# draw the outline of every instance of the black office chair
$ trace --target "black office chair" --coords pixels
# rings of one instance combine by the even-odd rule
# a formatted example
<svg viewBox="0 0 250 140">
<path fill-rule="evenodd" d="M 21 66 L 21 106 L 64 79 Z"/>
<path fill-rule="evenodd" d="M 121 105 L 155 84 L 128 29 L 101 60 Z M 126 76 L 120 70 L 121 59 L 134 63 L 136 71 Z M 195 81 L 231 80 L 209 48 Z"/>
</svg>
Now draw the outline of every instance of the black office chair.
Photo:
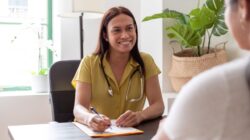
<svg viewBox="0 0 250 140">
<path fill-rule="evenodd" d="M 73 121 L 74 117 L 73 112 L 74 103 L 75 95 L 75 90 L 71 84 L 71 82 L 79 65 L 80 61 L 81 60 L 66 60 L 64 61 L 59 61 L 53 64 L 50 69 L 49 73 L 50 97 L 50 102 L 52 106 L 52 113 L 53 121 L 60 122 L 66 122 Z"/>
</svg>

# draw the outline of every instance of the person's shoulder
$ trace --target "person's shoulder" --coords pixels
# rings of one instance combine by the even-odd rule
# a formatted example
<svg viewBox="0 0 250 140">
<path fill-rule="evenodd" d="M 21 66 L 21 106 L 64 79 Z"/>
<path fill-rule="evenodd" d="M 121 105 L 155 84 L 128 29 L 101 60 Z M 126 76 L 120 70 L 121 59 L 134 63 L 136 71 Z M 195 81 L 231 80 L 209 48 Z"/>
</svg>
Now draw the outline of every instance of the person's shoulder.
<svg viewBox="0 0 250 140">
<path fill-rule="evenodd" d="M 198 75 L 193 78 L 182 88 L 177 97 L 169 113 L 167 131 L 175 133 L 180 133 L 180 129 L 182 134 L 188 135 L 190 134 L 185 132 L 189 129 L 198 135 L 202 132 L 206 131 L 204 126 L 207 126 L 214 130 L 220 130 L 222 124 L 217 122 L 224 122 L 229 106 L 236 103 L 233 97 L 238 97 L 239 94 L 243 95 L 247 95 L 246 92 L 248 93 L 247 87 L 245 79 L 245 71 L 249 61 L 249 58 L 243 58 L 241 59 L 236 59 L 224 64 L 217 66 Z M 177 126 L 175 122 L 179 122 Z M 212 115 L 212 117 L 208 117 Z"/>
<path fill-rule="evenodd" d="M 87 67 L 91 67 L 99 65 L 100 61 L 100 59 L 99 55 L 94 54 L 91 54 L 84 56 L 82 60 L 81 61 L 80 66 L 83 67 L 81 66 Z"/>
<path fill-rule="evenodd" d="M 152 57 L 149 53 L 143 52 L 141 51 L 140 53 L 141 57 Z"/>
<path fill-rule="evenodd" d="M 242 57 L 244 58 L 239 58 L 232 60 L 228 62 L 214 67 L 204 72 L 203 72 L 197 76 L 197 78 L 201 78 L 206 77 L 206 79 L 209 78 L 213 78 L 211 79 L 216 78 L 217 80 L 217 76 L 220 75 L 225 75 L 223 74 L 230 75 L 230 74 L 235 72 L 238 71 L 244 71 L 246 66 L 247 65 L 249 60 L 250 60 L 249 57 Z"/>
<path fill-rule="evenodd" d="M 100 57 L 99 56 L 99 55 L 94 54 L 90 54 L 85 56 L 84 57 L 82 60 L 82 61 L 89 62 L 98 61 Z"/>
<path fill-rule="evenodd" d="M 229 90 L 230 86 L 231 83 L 227 81 L 232 81 L 232 79 L 237 81 L 243 78 L 245 73 L 245 68 L 247 64 L 249 59 L 247 58 L 239 58 L 226 63 L 214 67 L 199 74 L 191 79 L 183 88 L 185 88 L 180 92 L 191 92 L 191 94 L 198 94 L 203 93 L 203 96 L 207 94 L 211 94 L 209 96 L 214 93 L 215 96 L 218 93 L 225 93 Z"/>
<path fill-rule="evenodd" d="M 145 61 L 149 60 L 153 60 L 152 56 L 148 53 L 144 52 L 140 52 L 140 54 L 141 58 Z"/>
<path fill-rule="evenodd" d="M 217 77 L 225 77 L 226 80 L 230 78 L 231 77 L 236 77 L 243 76 L 245 73 L 245 69 L 250 59 L 248 58 L 250 57 L 244 57 L 240 58 L 237 58 L 226 63 L 219 65 L 216 66 L 210 69 L 203 72 L 193 79 L 206 80 L 207 81 L 211 80 L 212 81 L 216 81 L 215 80 L 219 82 L 219 78 Z M 221 80 L 223 80 L 222 78 Z"/>
<path fill-rule="evenodd" d="M 241 57 L 236 59 L 235 59 L 229 62 L 222 65 L 221 66 L 220 68 L 219 66 L 216 68 L 220 69 L 222 69 L 227 73 L 231 73 L 237 71 L 244 71 L 246 67 L 250 60 L 250 57 Z"/>
<path fill-rule="evenodd" d="M 190 123 L 198 125 L 203 122 L 198 122 L 197 119 L 200 118 L 206 117 L 208 112 L 217 115 L 219 114 L 213 113 L 218 108 L 220 111 L 225 109 L 225 104 L 228 104 L 227 100 L 230 96 L 228 86 L 229 86 L 229 82 L 227 82 L 227 78 L 225 74 L 225 70 L 228 68 L 232 69 L 231 68 L 232 63 L 236 63 L 234 62 L 228 62 L 228 63 L 218 66 L 214 67 L 199 74 L 192 78 L 189 82 L 184 85 L 178 94 L 178 96 L 175 101 L 171 109 L 169 118 L 174 119 L 179 115 L 184 116 L 187 118 L 191 116 L 188 114 L 196 114 L 195 117 L 194 117 L 190 119 Z M 181 123 L 186 124 L 186 121 Z M 178 120 L 179 122 L 183 120 Z"/>
<path fill-rule="evenodd" d="M 99 58 L 99 55 L 95 54 L 89 54 L 85 56 L 84 55 L 84 59 L 88 59 L 93 60 Z"/>
<path fill-rule="evenodd" d="M 152 56 L 148 53 L 144 52 L 140 52 L 140 55 L 144 63 L 145 67 L 149 67 L 150 68 L 154 67 L 155 63 L 155 61 Z"/>
</svg>

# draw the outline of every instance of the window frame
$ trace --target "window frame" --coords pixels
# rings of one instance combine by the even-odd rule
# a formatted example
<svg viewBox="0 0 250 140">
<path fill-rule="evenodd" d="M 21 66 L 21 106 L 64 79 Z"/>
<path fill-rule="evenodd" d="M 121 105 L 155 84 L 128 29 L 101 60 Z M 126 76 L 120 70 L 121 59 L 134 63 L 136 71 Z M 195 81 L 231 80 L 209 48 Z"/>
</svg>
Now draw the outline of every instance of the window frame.
<svg viewBox="0 0 250 140">
<path fill-rule="evenodd" d="M 53 32 L 52 25 L 52 0 L 47 0 L 47 39 L 49 40 L 53 40 L 53 34 L 52 30 Z M 0 92 L 17 91 L 30 91 L 32 89 L 31 86 L 32 85 L 26 86 L 16 86 L 14 85 L 12 86 L 13 85 L 5 87 L 0 87 Z M 47 49 L 47 60 L 48 68 L 50 68 L 53 62 L 53 52 L 49 49 Z M 20 24 L 22 23 L 14 22 L 3 22 L 0 24 Z"/>
</svg>

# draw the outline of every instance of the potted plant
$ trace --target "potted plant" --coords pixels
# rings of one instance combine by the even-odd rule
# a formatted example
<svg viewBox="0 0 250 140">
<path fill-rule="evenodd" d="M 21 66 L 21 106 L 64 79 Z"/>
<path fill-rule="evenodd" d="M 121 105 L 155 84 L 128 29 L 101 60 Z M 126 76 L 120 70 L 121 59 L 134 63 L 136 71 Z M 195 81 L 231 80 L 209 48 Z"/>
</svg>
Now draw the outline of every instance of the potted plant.
<svg viewBox="0 0 250 140">
<path fill-rule="evenodd" d="M 35 92 L 41 93 L 42 92 L 47 92 L 48 90 L 48 78 L 47 71 L 49 70 L 45 69 L 41 69 L 38 73 L 32 73 L 32 91 Z"/>
<path fill-rule="evenodd" d="M 35 92 L 47 92 L 48 90 L 48 72 L 49 70 L 47 66 L 45 66 L 44 61 L 43 51 L 47 51 L 47 49 L 50 49 L 51 51 L 52 42 L 47 40 L 42 39 L 40 40 L 39 40 L 38 57 L 38 66 L 35 71 L 32 71 L 32 91 Z"/>
<path fill-rule="evenodd" d="M 216 65 L 226 62 L 227 58 L 225 50 L 225 43 L 223 49 L 217 47 L 211 48 L 212 37 L 217 36 L 217 37 L 223 35 L 227 33 L 227 28 L 225 24 L 224 17 L 224 11 L 225 9 L 224 4 L 224 0 L 206 0 L 204 4 L 200 7 L 192 9 L 190 13 L 186 14 L 173 10 L 167 9 L 160 13 L 154 14 L 150 16 L 145 17 L 142 21 L 147 21 L 162 18 L 170 19 L 174 19 L 174 23 L 166 27 L 167 35 L 170 38 L 171 42 L 178 42 L 182 48 L 180 52 L 174 52 L 172 59 L 172 63 L 171 68 L 169 74 L 174 91 L 179 91 L 182 86 L 193 77 L 199 73 Z"/>
</svg>

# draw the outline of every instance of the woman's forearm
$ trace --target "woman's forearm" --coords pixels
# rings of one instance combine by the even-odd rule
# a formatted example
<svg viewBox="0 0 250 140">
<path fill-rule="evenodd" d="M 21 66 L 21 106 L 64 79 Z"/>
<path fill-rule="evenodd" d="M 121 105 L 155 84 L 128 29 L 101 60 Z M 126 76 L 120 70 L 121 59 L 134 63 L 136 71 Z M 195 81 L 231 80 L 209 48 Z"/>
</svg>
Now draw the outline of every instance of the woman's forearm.
<svg viewBox="0 0 250 140">
<path fill-rule="evenodd" d="M 84 107 L 80 105 L 75 105 L 74 110 L 74 114 L 76 121 L 81 123 L 84 124 L 89 125 L 90 120 L 96 115 L 91 113 L 90 114 L 89 110 Z"/>
<path fill-rule="evenodd" d="M 142 121 L 153 119 L 162 115 L 164 111 L 164 103 L 162 102 L 156 102 L 150 105 L 141 112 Z"/>
</svg>

